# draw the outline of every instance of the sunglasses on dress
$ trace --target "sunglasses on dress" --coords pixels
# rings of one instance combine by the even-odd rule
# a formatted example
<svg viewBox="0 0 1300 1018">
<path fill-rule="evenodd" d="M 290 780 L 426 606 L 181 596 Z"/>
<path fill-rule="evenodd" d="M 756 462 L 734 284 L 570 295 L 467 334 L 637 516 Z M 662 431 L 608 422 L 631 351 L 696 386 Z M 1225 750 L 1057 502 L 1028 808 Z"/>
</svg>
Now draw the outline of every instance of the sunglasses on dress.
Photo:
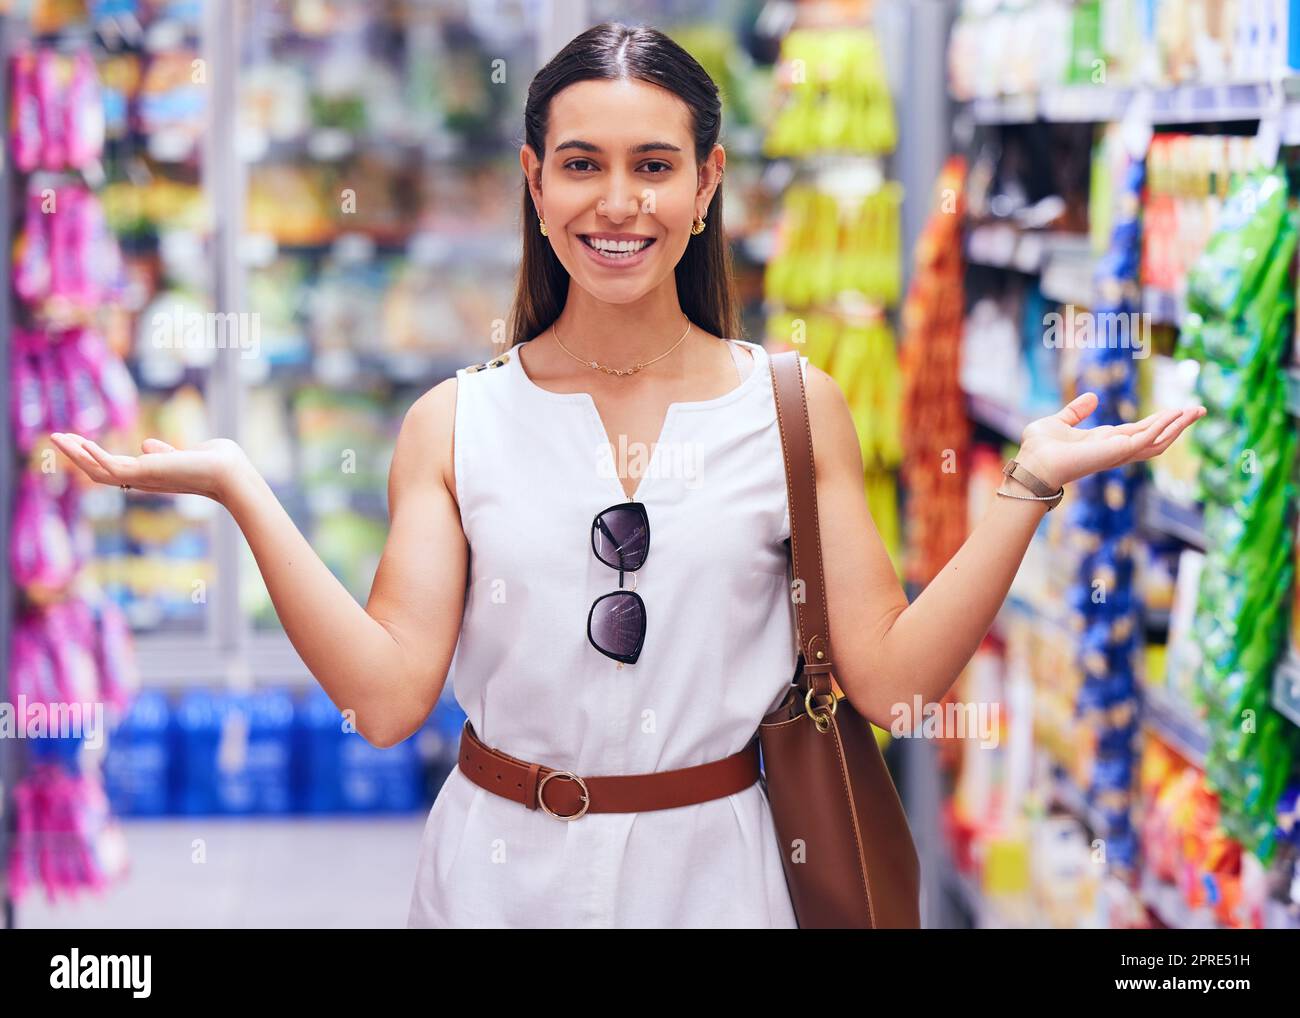
<svg viewBox="0 0 1300 1018">
<path fill-rule="evenodd" d="M 646 635 L 646 611 L 644 602 L 634 589 L 622 590 L 624 572 L 634 572 L 643 566 L 647 556 L 650 536 L 648 515 L 644 503 L 630 501 L 617 504 L 598 513 L 592 523 L 592 548 L 599 561 L 619 571 L 619 589 L 596 599 L 589 614 L 587 629 L 589 642 L 601 653 L 617 661 L 630 664 L 637 662 Z"/>
</svg>

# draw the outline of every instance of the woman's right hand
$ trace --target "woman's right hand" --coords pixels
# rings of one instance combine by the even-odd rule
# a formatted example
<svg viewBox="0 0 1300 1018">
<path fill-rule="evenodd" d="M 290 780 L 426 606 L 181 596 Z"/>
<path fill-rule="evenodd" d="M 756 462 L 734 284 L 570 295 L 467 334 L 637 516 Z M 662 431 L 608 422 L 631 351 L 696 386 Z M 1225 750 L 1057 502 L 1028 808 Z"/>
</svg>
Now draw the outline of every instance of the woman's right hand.
<svg viewBox="0 0 1300 1018">
<path fill-rule="evenodd" d="M 52 433 L 50 437 L 54 444 L 89 477 L 96 482 L 161 493 L 194 493 L 222 502 L 241 472 L 252 468 L 247 456 L 237 443 L 229 439 L 219 438 L 203 442 L 188 450 L 180 450 L 158 439 L 148 438 L 143 441 L 141 457 L 109 453 L 93 441 L 75 433 Z"/>
</svg>

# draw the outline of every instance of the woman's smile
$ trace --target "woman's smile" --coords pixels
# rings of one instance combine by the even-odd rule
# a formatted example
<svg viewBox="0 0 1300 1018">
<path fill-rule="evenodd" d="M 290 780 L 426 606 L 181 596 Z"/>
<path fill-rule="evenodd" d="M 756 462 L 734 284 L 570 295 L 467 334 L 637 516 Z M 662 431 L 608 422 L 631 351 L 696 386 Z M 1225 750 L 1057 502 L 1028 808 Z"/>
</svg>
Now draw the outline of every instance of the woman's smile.
<svg viewBox="0 0 1300 1018">
<path fill-rule="evenodd" d="M 578 234 L 581 245 L 595 263 L 606 267 L 626 269 L 641 264 L 645 259 L 646 253 L 655 242 L 655 238 L 629 234 L 594 233 L 596 234 Z"/>
</svg>

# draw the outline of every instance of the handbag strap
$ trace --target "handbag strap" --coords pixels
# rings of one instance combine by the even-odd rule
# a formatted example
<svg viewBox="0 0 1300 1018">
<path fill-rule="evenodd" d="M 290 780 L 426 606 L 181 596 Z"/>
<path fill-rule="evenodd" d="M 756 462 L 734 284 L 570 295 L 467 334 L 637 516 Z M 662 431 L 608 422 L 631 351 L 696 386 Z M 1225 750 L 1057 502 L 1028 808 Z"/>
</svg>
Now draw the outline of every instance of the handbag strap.
<svg viewBox="0 0 1300 1018">
<path fill-rule="evenodd" d="M 769 358 L 786 472 L 790 527 L 791 560 L 793 565 L 791 592 L 795 606 L 801 666 L 795 680 L 802 689 L 812 688 L 816 697 L 831 696 L 832 656 L 816 495 L 812 434 L 803 375 L 798 350 L 778 352 Z"/>
</svg>

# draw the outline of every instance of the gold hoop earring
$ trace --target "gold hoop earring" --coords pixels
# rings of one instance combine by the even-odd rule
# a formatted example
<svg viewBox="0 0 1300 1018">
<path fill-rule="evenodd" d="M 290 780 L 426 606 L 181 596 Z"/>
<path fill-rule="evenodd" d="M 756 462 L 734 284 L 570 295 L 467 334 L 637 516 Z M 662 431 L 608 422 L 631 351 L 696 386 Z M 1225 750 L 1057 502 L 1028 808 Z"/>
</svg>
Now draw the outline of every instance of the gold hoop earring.
<svg viewBox="0 0 1300 1018">
<path fill-rule="evenodd" d="M 541 235 L 545 237 L 549 236 L 547 227 L 543 219 L 539 218 L 539 228 Z"/>
<path fill-rule="evenodd" d="M 691 228 L 691 235 L 698 235 L 705 231 L 706 224 L 705 220 L 701 217 L 697 217 Z"/>
</svg>

